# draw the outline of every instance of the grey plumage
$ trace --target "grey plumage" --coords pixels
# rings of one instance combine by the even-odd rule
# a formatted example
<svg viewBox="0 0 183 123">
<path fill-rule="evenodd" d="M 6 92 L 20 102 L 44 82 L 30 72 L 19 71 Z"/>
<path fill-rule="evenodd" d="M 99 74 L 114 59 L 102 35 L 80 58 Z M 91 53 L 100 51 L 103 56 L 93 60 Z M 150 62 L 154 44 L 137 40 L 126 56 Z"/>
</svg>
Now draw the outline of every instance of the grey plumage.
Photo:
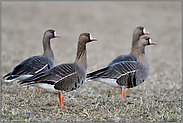
<svg viewBox="0 0 183 123">
<path fill-rule="evenodd" d="M 148 32 L 146 32 L 145 28 L 141 26 L 137 26 L 134 31 L 133 33 L 132 40 L 132 44 L 131 51 L 130 53 L 125 55 L 121 55 L 117 57 L 111 62 L 107 65 L 109 66 L 122 61 L 137 61 L 137 46 L 140 36 L 147 34 L 151 34 Z"/>
<path fill-rule="evenodd" d="M 114 64 L 109 67 L 103 68 L 103 71 L 101 71 L 97 73 L 94 75 L 93 73 L 92 77 L 89 72 L 88 77 L 90 74 L 90 80 L 96 79 L 97 81 L 97 78 L 111 79 L 115 79 L 116 83 L 120 86 L 118 87 L 126 86 L 127 88 L 131 88 L 136 86 L 140 84 L 147 78 L 148 74 L 148 70 L 145 69 L 140 63 L 132 61 L 125 61 L 118 63 Z"/>
<path fill-rule="evenodd" d="M 133 55 L 129 54 L 125 55 L 121 55 L 117 57 L 111 62 L 107 65 L 110 66 L 116 63 L 123 61 L 137 61 L 137 57 Z"/>
<path fill-rule="evenodd" d="M 37 56 L 33 56 L 25 60 L 16 66 L 10 73 L 6 74 L 3 78 L 6 78 L 5 80 L 5 82 L 11 82 L 17 79 L 24 79 L 33 75 L 40 72 L 45 71 L 53 67 L 55 63 L 54 62 L 54 55 L 50 45 L 50 39 L 52 38 L 59 37 L 61 36 L 57 35 L 55 31 L 50 29 L 50 30 L 45 31 L 43 38 L 43 44 L 44 54 L 42 55 Z M 9 77 L 7 78 L 5 77 Z"/>
<path fill-rule="evenodd" d="M 62 92 L 67 92 L 72 91 L 80 87 L 84 80 L 85 80 L 86 76 L 86 72 L 74 63 L 66 63 L 53 67 L 55 68 L 52 68 L 48 71 L 41 72 L 33 76 L 23 80 L 20 81 L 19 80 L 20 84 L 26 83 L 31 83 L 28 85 L 34 85 L 40 87 L 42 86 L 37 85 L 37 83 L 41 84 L 42 83 L 47 84 L 54 85 L 54 88 L 58 91 L 55 91 L 55 93 Z M 49 91 L 48 89 L 47 91 Z"/>
<path fill-rule="evenodd" d="M 86 75 L 88 79 L 86 81 L 96 80 L 97 81 L 102 82 L 109 85 L 114 87 L 121 88 L 121 90 L 124 90 L 126 88 L 132 88 L 139 85 L 140 84 L 145 81 L 149 74 L 150 68 L 149 63 L 146 57 L 145 52 L 145 46 L 150 45 L 156 45 L 156 43 L 151 40 L 148 36 L 141 36 L 138 42 L 137 49 L 137 61 L 124 61 L 118 62 L 106 67 L 90 73 Z M 124 100 L 124 93 L 121 93 L 122 97 L 122 100 Z"/>
<path fill-rule="evenodd" d="M 78 88 L 82 85 L 86 78 L 87 61 L 86 48 L 86 43 L 97 40 L 98 39 L 93 38 L 90 33 L 83 33 L 79 36 L 79 40 L 78 42 L 76 58 L 74 62 L 72 63 L 65 63 L 54 67 L 46 71 L 42 72 L 39 73 L 29 78 L 20 81 L 19 80 L 20 84 L 29 83 L 29 84 L 25 86 L 29 86 L 30 85 L 39 87 L 49 92 L 56 93 L 58 93 L 59 101 L 59 107 L 64 107 L 63 100 L 63 95 L 60 95 L 60 93 L 73 91 L 74 90 Z"/>
<path fill-rule="evenodd" d="M 10 76 L 5 80 L 10 80 L 15 79 L 22 75 L 34 75 L 36 73 L 47 70 L 53 67 L 54 65 L 51 59 L 43 55 L 39 56 L 33 56 L 25 60 L 14 68 L 13 71 L 5 75 L 4 78 L 8 76 Z"/>
</svg>

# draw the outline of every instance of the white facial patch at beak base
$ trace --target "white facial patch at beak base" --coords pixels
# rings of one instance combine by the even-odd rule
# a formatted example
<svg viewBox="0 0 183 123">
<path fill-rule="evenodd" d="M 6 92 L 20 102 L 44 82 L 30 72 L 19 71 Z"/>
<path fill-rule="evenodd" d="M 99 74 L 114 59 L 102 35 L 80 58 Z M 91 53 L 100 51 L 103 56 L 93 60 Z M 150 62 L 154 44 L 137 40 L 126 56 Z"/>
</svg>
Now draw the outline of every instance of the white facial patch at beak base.
<svg viewBox="0 0 183 123">
<path fill-rule="evenodd" d="M 144 27 L 143 29 L 143 33 L 145 34 L 146 33 L 146 29 Z"/>
<path fill-rule="evenodd" d="M 54 37 L 60 37 L 60 35 L 58 35 L 57 36 L 56 31 L 54 31 Z"/>
<path fill-rule="evenodd" d="M 56 36 L 57 35 L 55 30 L 54 32 L 54 36 Z"/>
<path fill-rule="evenodd" d="M 156 45 L 156 43 L 151 40 L 151 37 L 149 40 L 149 44 L 152 45 Z"/>
<path fill-rule="evenodd" d="M 98 39 L 94 38 L 93 37 L 90 32 L 90 40 L 93 41 L 98 41 L 96 40 Z"/>
<path fill-rule="evenodd" d="M 148 35 L 150 35 L 150 32 L 147 32 L 145 28 L 143 28 L 143 34 Z"/>
<path fill-rule="evenodd" d="M 149 42 L 150 45 L 153 41 L 152 41 L 150 37 Z"/>
<path fill-rule="evenodd" d="M 93 37 L 90 33 L 90 40 L 94 39 L 93 38 Z"/>
</svg>

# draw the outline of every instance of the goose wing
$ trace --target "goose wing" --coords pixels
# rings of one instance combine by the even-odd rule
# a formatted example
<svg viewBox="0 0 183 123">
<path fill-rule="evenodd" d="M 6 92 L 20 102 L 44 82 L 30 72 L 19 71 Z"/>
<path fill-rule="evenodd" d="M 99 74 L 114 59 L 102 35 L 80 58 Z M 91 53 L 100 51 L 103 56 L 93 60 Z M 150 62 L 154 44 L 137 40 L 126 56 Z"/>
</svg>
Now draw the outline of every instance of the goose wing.
<svg viewBox="0 0 183 123">
<path fill-rule="evenodd" d="M 125 62 L 120 62 L 113 65 L 109 67 L 107 68 L 109 69 L 103 70 L 105 71 L 99 73 L 97 76 L 101 78 L 105 78 L 118 79 L 122 76 L 126 76 L 131 73 L 135 73 L 133 72 L 137 71 L 138 67 L 137 68 L 138 64 L 139 63 L 132 61 L 123 61 Z"/>
<path fill-rule="evenodd" d="M 135 61 L 123 61 L 110 66 L 99 70 L 89 74 L 88 77 L 90 74 L 90 80 L 100 78 L 111 79 L 115 79 L 117 84 L 121 86 L 126 86 L 128 88 L 134 87 L 138 85 L 144 81 L 148 75 L 148 74 L 143 66 L 139 63 Z"/>
<path fill-rule="evenodd" d="M 7 74 L 7 75 L 4 76 L 4 78 L 8 76 L 15 75 L 13 76 L 28 75 L 33 75 L 39 72 L 44 71 L 50 68 L 51 66 L 51 64 L 49 62 L 49 58 L 42 56 L 35 56 L 31 57 L 25 60 L 14 68 L 12 72 Z"/>
<path fill-rule="evenodd" d="M 111 62 L 107 65 L 110 66 L 116 63 L 118 63 L 124 61 L 137 61 L 137 58 L 134 56 L 130 54 L 126 54 L 128 55 L 121 55 L 117 57 Z"/>
<path fill-rule="evenodd" d="M 70 63 L 71 64 L 62 64 L 54 67 L 46 71 L 41 72 L 33 76 L 26 79 L 22 80 L 19 81 L 21 85 L 22 84 L 25 83 L 29 83 L 31 82 L 32 84 L 37 83 L 43 83 L 54 84 L 59 80 L 69 75 L 74 73 L 75 72 L 74 65 Z"/>
</svg>

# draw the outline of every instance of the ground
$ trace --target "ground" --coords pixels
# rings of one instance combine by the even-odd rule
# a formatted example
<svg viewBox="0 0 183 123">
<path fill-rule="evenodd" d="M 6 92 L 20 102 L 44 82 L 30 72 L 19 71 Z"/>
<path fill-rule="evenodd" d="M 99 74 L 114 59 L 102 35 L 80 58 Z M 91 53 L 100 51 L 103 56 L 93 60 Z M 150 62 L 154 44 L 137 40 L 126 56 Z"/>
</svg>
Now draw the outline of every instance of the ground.
<svg viewBox="0 0 183 123">
<path fill-rule="evenodd" d="M 4 122 L 44 122 L 48 121 L 53 122 L 66 122 L 70 121 L 91 122 L 128 122 L 146 122 L 167 122 L 171 121 L 178 122 L 182 122 L 182 75 L 181 68 L 182 64 L 181 53 L 181 36 L 182 32 L 181 27 L 181 2 L 120 2 L 116 1 L 94 2 L 65 2 L 49 2 L 3 2 L 1 4 L 1 79 L 1 121 Z M 43 53 L 42 42 L 42 37 L 45 30 L 50 29 L 55 29 L 60 38 L 51 40 L 51 46 L 55 55 L 55 65 L 72 62 L 74 61 L 76 54 L 76 48 L 79 35 L 83 32 L 90 32 L 98 41 L 87 44 L 87 64 L 88 62 L 87 73 L 104 67 L 115 58 L 119 55 L 126 54 L 130 52 L 133 30 L 139 25 L 143 26 L 151 33 L 150 38 L 158 44 L 155 46 L 150 46 L 146 47 L 146 54 L 150 64 L 150 73 L 146 81 L 142 84 L 126 92 L 125 102 L 120 102 L 120 90 L 113 91 L 113 87 L 94 81 L 85 83 L 77 90 L 64 94 L 64 100 L 65 108 L 59 108 L 57 94 L 47 93 L 42 90 L 40 94 L 37 94 L 37 88 L 31 86 L 27 93 L 25 88 L 15 82 L 9 83 L 5 83 L 2 77 L 13 69 L 18 64 L 28 57 L 35 55 L 39 55 Z"/>
</svg>

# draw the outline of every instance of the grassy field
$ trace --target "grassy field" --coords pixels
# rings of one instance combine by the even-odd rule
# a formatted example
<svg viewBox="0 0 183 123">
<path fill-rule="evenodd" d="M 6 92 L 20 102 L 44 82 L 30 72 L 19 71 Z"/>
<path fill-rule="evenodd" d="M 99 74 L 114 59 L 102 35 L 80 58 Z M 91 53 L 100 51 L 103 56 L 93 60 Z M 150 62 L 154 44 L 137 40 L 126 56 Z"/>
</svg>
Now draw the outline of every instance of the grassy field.
<svg viewBox="0 0 183 123">
<path fill-rule="evenodd" d="M 181 66 L 182 68 L 181 47 L 181 2 L 118 2 L 113 2 L 1 2 L 2 9 L 1 20 L 1 73 L 1 122 L 92 122 L 182 122 L 182 77 Z M 76 55 L 76 46 L 80 33 L 85 32 L 90 32 L 99 41 L 87 44 L 87 53 L 88 67 L 87 71 L 90 72 L 106 66 L 110 62 L 119 55 L 126 54 L 130 52 L 133 29 L 139 25 L 143 26 L 151 33 L 150 37 L 158 45 L 146 47 L 146 54 L 150 64 L 150 73 L 146 81 L 142 84 L 125 92 L 126 94 L 125 102 L 120 101 L 121 97 L 119 88 L 114 92 L 112 87 L 95 81 L 85 83 L 78 89 L 72 92 L 66 93 L 64 99 L 65 108 L 58 108 L 58 98 L 56 94 L 48 93 L 41 90 L 41 94 L 37 94 L 37 88 L 31 86 L 27 93 L 25 88 L 15 82 L 9 83 L 5 83 L 2 77 L 13 69 L 18 64 L 30 56 L 42 54 L 42 38 L 44 31 L 51 28 L 56 30 L 61 37 L 60 39 L 52 39 L 51 45 L 55 55 L 55 65 L 63 63 L 73 62 Z"/>
</svg>

